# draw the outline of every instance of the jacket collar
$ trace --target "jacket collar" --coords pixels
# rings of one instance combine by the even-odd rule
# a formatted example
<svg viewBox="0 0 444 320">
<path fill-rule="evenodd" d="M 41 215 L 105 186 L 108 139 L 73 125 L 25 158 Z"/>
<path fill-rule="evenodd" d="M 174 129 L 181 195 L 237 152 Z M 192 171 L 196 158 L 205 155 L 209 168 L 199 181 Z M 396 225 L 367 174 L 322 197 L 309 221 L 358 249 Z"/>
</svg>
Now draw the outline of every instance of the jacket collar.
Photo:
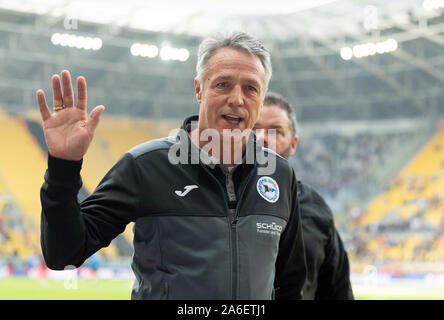
<svg viewBox="0 0 444 320">
<path fill-rule="evenodd" d="M 238 164 L 244 167 L 253 167 L 265 165 L 266 160 L 265 153 L 267 149 L 263 148 L 261 144 L 257 143 L 256 136 L 252 130 L 247 141 L 247 148 L 252 151 L 246 151 L 242 158 L 242 163 Z M 185 143 L 188 151 L 188 157 L 189 163 L 196 163 L 208 165 L 213 169 L 215 166 L 220 165 L 220 160 L 210 156 L 210 155 L 203 150 L 199 148 L 196 144 L 191 141 L 189 134 L 186 134 L 185 141 L 180 141 L 180 143 Z M 183 123 L 181 127 L 182 131 L 189 133 L 193 126 L 197 125 L 199 119 L 198 115 L 193 115 L 184 119 Z M 179 134 L 178 134 L 176 139 L 181 140 Z"/>
</svg>

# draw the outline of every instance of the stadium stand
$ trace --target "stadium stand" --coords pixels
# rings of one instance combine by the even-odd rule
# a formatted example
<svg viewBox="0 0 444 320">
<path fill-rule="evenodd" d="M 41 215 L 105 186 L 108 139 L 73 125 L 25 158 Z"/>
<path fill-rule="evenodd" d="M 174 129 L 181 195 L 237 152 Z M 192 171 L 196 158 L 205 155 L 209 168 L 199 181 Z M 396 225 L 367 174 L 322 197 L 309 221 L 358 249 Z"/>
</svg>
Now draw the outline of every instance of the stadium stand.
<svg viewBox="0 0 444 320">
<path fill-rule="evenodd" d="M 380 221 L 386 215 L 397 210 L 401 219 L 405 221 L 409 220 L 416 214 L 429 207 L 428 202 L 435 202 L 435 207 L 440 201 L 442 188 L 444 181 L 444 177 L 442 173 L 444 170 L 444 154 L 436 148 L 440 145 L 439 141 L 444 141 L 444 132 L 438 132 L 435 136 L 413 160 L 411 163 L 394 178 L 388 190 L 382 194 L 369 205 L 367 214 L 361 219 L 361 225 L 367 225 L 374 222 Z M 434 224 L 438 226 L 441 221 L 438 216 L 431 211 L 427 215 L 433 219 L 437 219 Z"/>
<path fill-rule="evenodd" d="M 387 189 L 369 203 L 365 211 L 350 224 L 349 230 L 353 230 L 352 238 L 358 245 L 352 247 L 351 254 L 357 260 L 366 260 L 372 263 L 379 261 L 394 262 L 424 261 L 429 262 L 444 261 L 444 243 L 443 239 L 444 215 L 442 214 L 444 207 L 443 189 L 444 185 L 444 153 L 442 149 L 444 142 L 444 131 L 440 130 L 394 178 Z M 361 239 L 372 238 L 367 244 Z"/>
<path fill-rule="evenodd" d="M 431 136 L 431 132 L 425 125 L 411 124 L 399 128 L 389 123 L 368 122 L 355 124 L 347 122 L 339 123 L 330 126 L 302 127 L 299 143 L 295 154 L 290 160 L 295 167 L 298 178 L 316 188 L 323 196 L 332 208 L 338 222 L 345 222 L 349 220 L 348 214 L 354 207 L 358 207 L 372 200 L 382 192 L 383 188 L 402 167 L 406 165 L 406 160 L 414 156 L 423 145 Z M 381 205 L 375 202 L 376 206 Z"/>
<path fill-rule="evenodd" d="M 118 159 L 127 151 L 136 145 L 152 139 L 154 139 L 150 132 L 150 128 L 152 127 L 152 122 L 148 120 L 134 120 L 126 118 L 103 118 L 98 128 L 98 132 L 108 146 L 115 160 Z"/>
<path fill-rule="evenodd" d="M 26 224 L 36 228 L 40 225 L 40 215 L 41 209 L 39 195 L 38 191 L 43 182 L 43 177 L 46 167 L 46 158 L 33 136 L 29 134 L 26 122 L 19 118 L 13 118 L 4 113 L 0 113 L 0 149 L 8 152 L 3 152 L 0 158 L 0 166 L 3 179 L 7 185 L 9 194 L 17 203 L 24 215 Z M 12 131 L 15 135 L 11 138 Z"/>
<path fill-rule="evenodd" d="M 17 258 L 24 259 L 32 255 L 36 255 L 40 252 L 38 235 L 38 231 L 33 227 L 25 226 L 25 221 L 20 211 L 17 206 L 9 195 L 8 189 L 0 174 L 0 257 L 4 256 L 17 257 Z"/>
<path fill-rule="evenodd" d="M 89 194 L 92 193 L 100 181 L 109 170 L 115 162 L 115 157 L 112 155 L 107 143 L 103 140 L 100 134 L 97 134 L 91 143 L 90 147 L 87 154 L 85 155 L 84 160 L 82 167 L 82 179 L 85 187 Z"/>
</svg>

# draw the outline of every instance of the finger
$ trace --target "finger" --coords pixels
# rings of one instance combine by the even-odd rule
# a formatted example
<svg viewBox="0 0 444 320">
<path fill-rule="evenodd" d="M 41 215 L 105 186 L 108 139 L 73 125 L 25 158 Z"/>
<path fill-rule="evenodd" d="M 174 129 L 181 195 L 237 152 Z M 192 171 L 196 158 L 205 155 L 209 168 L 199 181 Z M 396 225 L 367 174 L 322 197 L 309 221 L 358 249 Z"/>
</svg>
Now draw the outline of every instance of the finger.
<svg viewBox="0 0 444 320">
<path fill-rule="evenodd" d="M 72 108 L 74 105 L 74 99 L 72 85 L 71 78 L 70 74 L 68 70 L 63 70 L 61 74 L 62 75 L 63 91 L 63 97 L 64 107 L 68 108 Z"/>
<path fill-rule="evenodd" d="M 76 106 L 78 109 L 85 110 L 86 112 L 87 106 L 87 94 L 86 79 L 82 76 L 77 78 L 77 99 Z"/>
<path fill-rule="evenodd" d="M 37 90 L 36 95 L 37 100 L 39 107 L 41 116 L 43 121 L 45 121 L 51 117 L 51 114 L 48 108 L 46 101 L 45 95 L 43 91 L 44 90 Z"/>
<path fill-rule="evenodd" d="M 87 124 L 89 131 L 93 133 L 95 130 L 99 122 L 101 114 L 102 114 L 105 109 L 106 108 L 102 105 L 96 107 L 92 110 Z"/>
<path fill-rule="evenodd" d="M 60 77 L 57 75 L 53 75 L 52 79 L 53 97 L 53 106 L 54 110 L 63 107 L 63 100 L 61 86 L 60 81 Z"/>
</svg>

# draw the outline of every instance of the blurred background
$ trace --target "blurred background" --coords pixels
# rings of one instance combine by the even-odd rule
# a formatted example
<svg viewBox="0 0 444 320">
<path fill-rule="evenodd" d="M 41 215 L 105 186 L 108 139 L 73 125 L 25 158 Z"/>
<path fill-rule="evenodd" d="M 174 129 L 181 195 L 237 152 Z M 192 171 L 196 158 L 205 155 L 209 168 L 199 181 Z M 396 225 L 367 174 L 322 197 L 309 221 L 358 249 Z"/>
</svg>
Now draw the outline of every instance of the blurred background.
<svg viewBox="0 0 444 320">
<path fill-rule="evenodd" d="M 222 4 L 203 1 L 79 0 L 0 0 L 0 299 L 129 299 L 133 276 L 130 267 L 132 251 L 132 225 L 107 248 L 102 249 L 77 270 L 53 271 L 47 269 L 42 259 L 40 245 L 40 206 L 39 192 L 46 166 L 47 152 L 35 97 L 36 90 L 42 88 L 51 103 L 51 75 L 69 69 L 72 77 L 85 76 L 88 84 L 89 110 L 100 104 L 107 106 L 82 169 L 83 186 L 79 196 L 80 200 L 92 192 L 100 180 L 123 153 L 141 142 L 168 135 L 172 129 L 179 127 L 184 117 L 199 113 L 193 85 L 198 46 L 204 37 L 216 32 L 242 30 L 258 37 L 271 52 L 273 68 L 270 90 L 284 95 L 294 107 L 298 118 L 300 143 L 292 161 L 299 179 L 314 186 L 330 205 L 350 258 L 353 287 L 357 299 L 444 299 L 444 122 L 444 0 L 404 0 L 244 1 L 225 0 Z"/>
</svg>

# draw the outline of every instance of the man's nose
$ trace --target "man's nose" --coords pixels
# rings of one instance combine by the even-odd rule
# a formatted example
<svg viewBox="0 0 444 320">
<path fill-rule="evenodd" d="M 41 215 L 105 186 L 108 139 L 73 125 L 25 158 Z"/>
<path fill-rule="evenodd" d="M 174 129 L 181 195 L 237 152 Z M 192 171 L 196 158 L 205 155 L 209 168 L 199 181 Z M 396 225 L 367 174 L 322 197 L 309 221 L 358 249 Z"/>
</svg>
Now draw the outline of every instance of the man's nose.
<svg viewBox="0 0 444 320">
<path fill-rule="evenodd" d="M 240 85 L 235 85 L 231 91 L 230 94 L 228 103 L 233 106 L 242 106 L 244 103 L 244 99 L 242 89 Z"/>
</svg>

